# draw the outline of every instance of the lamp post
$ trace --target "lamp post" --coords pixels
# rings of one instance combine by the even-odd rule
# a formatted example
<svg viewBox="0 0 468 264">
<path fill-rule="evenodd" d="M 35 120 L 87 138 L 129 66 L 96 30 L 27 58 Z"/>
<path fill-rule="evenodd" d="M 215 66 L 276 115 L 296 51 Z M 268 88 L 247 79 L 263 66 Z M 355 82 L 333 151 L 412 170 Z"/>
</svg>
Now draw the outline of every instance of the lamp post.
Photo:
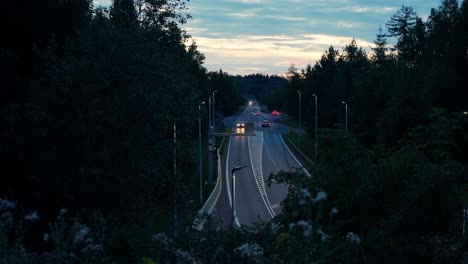
<svg viewBox="0 0 468 264">
<path fill-rule="evenodd" d="M 175 188 L 173 196 L 173 210 L 174 210 L 173 214 L 174 220 L 173 218 L 174 224 L 173 222 L 174 228 L 174 235 L 176 234 L 177 224 L 177 186 L 178 182 L 176 170 L 177 169 L 176 156 L 176 130 L 176 124 L 174 121 L 173 128 L 173 144 L 174 142 L 173 149 L 173 166 L 174 188 Z"/>
<path fill-rule="evenodd" d="M 341 101 L 343 105 L 344 103 L 345 105 L 345 132 L 347 132 L 348 128 L 348 105 L 346 101 Z"/>
<path fill-rule="evenodd" d="M 203 201 L 203 190 L 202 186 L 203 182 L 202 177 L 202 150 L 201 131 L 201 106 L 205 104 L 205 100 L 198 105 L 198 113 L 199 131 L 199 169 L 200 187 L 200 203 L 204 202 Z"/>
<path fill-rule="evenodd" d="M 213 108 L 212 113 L 213 117 L 212 115 L 212 125 L 215 129 L 215 94 L 217 91 L 216 89 L 214 92 L 213 90 L 212 97 L 213 97 L 212 108 Z"/>
<path fill-rule="evenodd" d="M 208 128 L 210 129 L 212 125 L 211 118 L 212 117 L 211 114 L 211 97 L 210 95 L 208 101 L 208 105 L 209 115 L 208 113 L 209 120 L 208 124 L 209 126 Z"/>
<path fill-rule="evenodd" d="M 301 127 L 301 91 L 297 91 L 298 95 L 299 105 L 299 111 L 298 109 L 299 115 L 299 121 L 298 126 L 299 124 L 299 130 Z"/>
<path fill-rule="evenodd" d="M 299 118 L 298 123 L 299 121 L 299 131 L 301 128 L 301 91 L 298 90 L 297 92 L 299 97 L 298 96 L 299 104 L 299 112 L 298 110 L 299 114 Z M 298 131 L 299 143 L 299 149 L 301 149 L 301 139 L 300 141 L 301 137 L 299 132 Z"/>
<path fill-rule="evenodd" d="M 317 162 L 317 157 L 318 153 L 317 149 L 318 139 L 317 134 L 318 122 L 317 118 L 318 114 L 317 110 L 318 108 L 318 95 L 314 94 L 313 93 L 313 97 L 315 97 L 315 145 L 314 143 L 315 151 L 315 165 Z"/>
<path fill-rule="evenodd" d="M 248 166 L 246 165 L 242 165 L 244 166 L 236 166 L 232 167 L 231 172 L 232 177 L 231 178 L 231 184 L 232 202 L 232 229 L 234 228 L 235 220 L 235 172 L 245 168 Z"/>
</svg>

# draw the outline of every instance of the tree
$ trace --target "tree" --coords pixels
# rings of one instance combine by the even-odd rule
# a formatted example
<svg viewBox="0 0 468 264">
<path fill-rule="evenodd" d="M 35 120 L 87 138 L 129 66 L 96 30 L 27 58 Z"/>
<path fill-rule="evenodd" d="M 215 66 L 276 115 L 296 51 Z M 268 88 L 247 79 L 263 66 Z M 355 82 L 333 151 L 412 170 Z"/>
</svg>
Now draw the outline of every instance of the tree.
<svg viewBox="0 0 468 264">
<path fill-rule="evenodd" d="M 110 14 L 112 23 L 115 25 L 123 27 L 127 27 L 131 25 L 134 25 L 137 21 L 137 12 L 135 8 L 135 4 L 134 0 L 113 0 L 113 4 L 111 8 Z"/>
<path fill-rule="evenodd" d="M 391 18 L 386 24 L 390 37 L 397 37 L 397 43 L 395 47 L 399 54 L 399 58 L 404 61 L 412 63 L 411 59 L 413 46 L 412 33 L 414 25 L 416 24 L 417 16 L 416 12 L 414 11 L 412 7 L 402 6 Z"/>
<path fill-rule="evenodd" d="M 372 53 L 372 59 L 374 63 L 377 67 L 381 67 L 387 60 L 388 56 L 387 53 L 388 49 L 387 44 L 387 38 L 386 34 L 382 32 L 382 27 L 380 26 L 378 30 L 378 32 L 376 36 L 377 38 L 378 39 L 374 40 L 375 47 L 371 48 L 374 53 L 373 55 Z"/>
</svg>

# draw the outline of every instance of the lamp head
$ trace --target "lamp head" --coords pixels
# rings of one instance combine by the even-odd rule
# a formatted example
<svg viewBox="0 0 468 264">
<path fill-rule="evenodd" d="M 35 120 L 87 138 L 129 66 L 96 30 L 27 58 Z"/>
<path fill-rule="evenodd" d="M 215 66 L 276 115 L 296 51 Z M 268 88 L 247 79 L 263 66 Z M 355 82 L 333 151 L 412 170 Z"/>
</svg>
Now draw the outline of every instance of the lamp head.
<svg viewBox="0 0 468 264">
<path fill-rule="evenodd" d="M 231 171 L 231 175 L 232 174 L 237 171 L 247 167 L 247 165 L 242 165 L 244 166 L 236 166 L 232 167 Z"/>
</svg>

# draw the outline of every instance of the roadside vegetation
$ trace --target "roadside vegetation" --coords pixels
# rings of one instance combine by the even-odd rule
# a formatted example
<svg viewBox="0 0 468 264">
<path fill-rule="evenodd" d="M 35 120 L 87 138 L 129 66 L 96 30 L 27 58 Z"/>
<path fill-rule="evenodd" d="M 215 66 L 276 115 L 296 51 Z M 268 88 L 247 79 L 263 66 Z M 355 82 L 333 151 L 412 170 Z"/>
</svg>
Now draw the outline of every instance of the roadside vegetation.
<svg viewBox="0 0 468 264">
<path fill-rule="evenodd" d="M 409 7 L 402 7 L 390 18 L 385 30 L 379 29 L 372 52 L 367 53 L 353 40 L 340 51 L 331 46 L 316 64 L 301 71 L 292 65 L 286 78 L 266 75 L 231 76 L 222 71 L 208 72 L 203 66 L 204 56 L 180 25 L 188 19 L 183 1 L 114 0 L 111 9 L 93 9 L 90 0 L 33 2 L 32 30 L 8 23 L 20 19 L 31 21 L 17 4 L 2 8 L 0 18 L 7 36 L 0 49 L 1 76 L 0 83 L 0 263 L 366 263 L 459 263 L 467 247 L 467 232 L 463 235 L 462 215 L 466 200 L 468 152 L 468 56 L 468 1 L 444 0 L 424 21 Z M 271 175 L 268 181 L 286 183 L 290 187 L 283 213 L 270 222 L 226 231 L 212 218 L 201 232 L 192 228 L 197 208 L 198 190 L 198 115 L 198 105 L 216 91 L 216 110 L 219 115 L 232 115 L 243 102 L 242 94 L 251 94 L 268 107 L 298 117 L 297 90 L 302 92 L 302 123 L 309 136 L 314 134 L 314 94 L 318 95 L 318 161 L 309 178 L 299 172 Z M 304 152 L 313 159 L 312 137 L 304 140 Z M 341 101 L 348 104 L 349 130 L 344 129 L 344 106 Z M 203 135 L 207 128 L 207 111 L 203 109 Z M 173 123 L 177 125 L 177 145 L 173 143 Z M 174 145 L 176 149 L 177 171 L 173 165 Z M 395 38 L 395 47 L 387 45 L 388 38 Z"/>
</svg>

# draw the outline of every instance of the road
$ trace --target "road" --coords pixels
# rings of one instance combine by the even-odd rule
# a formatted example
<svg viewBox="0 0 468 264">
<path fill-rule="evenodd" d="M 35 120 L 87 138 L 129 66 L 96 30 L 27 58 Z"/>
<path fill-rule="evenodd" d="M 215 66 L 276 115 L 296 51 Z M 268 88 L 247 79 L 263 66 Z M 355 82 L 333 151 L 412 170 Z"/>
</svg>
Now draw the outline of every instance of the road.
<svg viewBox="0 0 468 264">
<path fill-rule="evenodd" d="M 268 113 L 254 114 L 259 108 L 254 100 L 253 106 L 246 106 L 244 110 L 239 116 L 225 119 L 227 125 L 234 128 L 238 121 L 250 122 L 254 123 L 254 130 L 255 136 L 231 136 L 227 143 L 226 149 L 222 163 L 223 167 L 222 192 L 216 206 L 218 217 L 222 219 L 226 228 L 230 227 L 232 218 L 231 207 L 231 167 L 245 164 L 249 167 L 236 172 L 235 195 L 235 212 L 237 225 L 251 225 L 260 220 L 269 221 L 276 215 L 281 213 L 281 203 L 287 195 L 287 186 L 283 184 L 272 184 L 269 188 L 266 183 L 270 174 L 280 170 L 289 171 L 302 166 L 288 149 L 281 137 L 281 133 L 288 132 L 290 128 L 271 121 L 275 118 Z M 261 127 L 261 122 L 265 119 L 270 120 L 270 127 Z M 243 132 L 237 128 L 237 132 Z"/>
</svg>

